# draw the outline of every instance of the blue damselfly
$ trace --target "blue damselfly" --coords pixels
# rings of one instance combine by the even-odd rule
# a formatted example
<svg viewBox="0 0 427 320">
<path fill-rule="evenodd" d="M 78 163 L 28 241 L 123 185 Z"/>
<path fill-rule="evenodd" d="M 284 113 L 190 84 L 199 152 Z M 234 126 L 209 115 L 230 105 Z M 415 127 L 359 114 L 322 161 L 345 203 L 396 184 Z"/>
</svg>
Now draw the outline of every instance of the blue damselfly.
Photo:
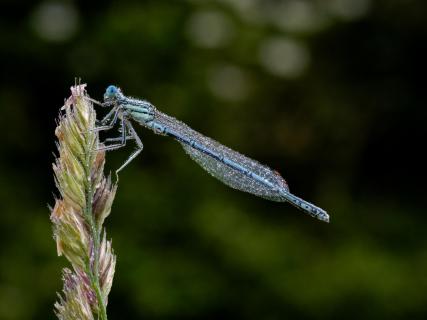
<svg viewBox="0 0 427 320">
<path fill-rule="evenodd" d="M 114 150 L 125 146 L 127 140 L 135 140 L 137 146 L 136 150 L 117 171 L 121 170 L 143 150 L 143 144 L 129 120 L 132 120 L 160 135 L 172 137 L 180 143 L 188 155 L 210 174 L 230 187 L 256 195 L 271 200 L 281 202 L 288 202 L 314 217 L 329 223 L 329 216 L 326 211 L 290 193 L 287 183 L 277 172 L 260 163 L 245 156 L 192 129 L 182 122 L 161 112 L 148 101 L 127 97 L 116 86 L 110 85 L 105 91 L 103 106 L 112 106 L 110 112 L 105 116 L 97 130 L 110 130 L 119 120 L 121 124 L 121 136 L 117 138 L 110 138 L 105 141 L 114 141 L 118 143 L 102 146 L 103 150 Z"/>
</svg>

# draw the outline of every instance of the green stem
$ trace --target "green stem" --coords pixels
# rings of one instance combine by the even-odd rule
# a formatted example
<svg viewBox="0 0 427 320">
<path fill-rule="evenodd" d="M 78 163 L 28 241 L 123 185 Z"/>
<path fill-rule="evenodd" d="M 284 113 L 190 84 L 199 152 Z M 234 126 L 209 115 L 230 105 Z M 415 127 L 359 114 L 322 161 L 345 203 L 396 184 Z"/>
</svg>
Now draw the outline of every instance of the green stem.
<svg viewBox="0 0 427 320">
<path fill-rule="evenodd" d="M 89 263 L 88 269 L 90 273 L 91 284 L 96 294 L 100 316 L 102 320 L 107 320 L 106 305 L 105 307 L 104 299 L 101 292 L 99 277 L 99 261 L 100 239 L 100 228 L 96 224 L 92 211 L 92 205 L 93 195 L 91 186 L 91 181 L 89 181 L 87 188 L 87 204 L 85 210 L 85 214 L 89 223 L 91 234 L 93 241 L 93 246 L 94 258 L 93 269 Z"/>
<path fill-rule="evenodd" d="M 98 226 L 93 215 L 92 209 L 93 199 L 93 194 L 91 176 L 91 168 L 90 166 L 93 155 L 90 144 L 88 144 L 86 149 L 85 166 L 85 175 L 90 178 L 86 182 L 86 202 L 85 215 L 89 225 L 91 236 L 93 240 L 94 263 L 93 264 L 93 269 L 90 262 L 90 256 L 87 268 L 89 272 L 89 276 L 91 283 L 92 288 L 96 294 L 98 305 L 99 315 L 101 320 L 107 320 L 106 306 L 104 302 L 104 298 L 101 291 L 99 275 L 99 262 L 100 240 L 101 226 Z"/>
</svg>

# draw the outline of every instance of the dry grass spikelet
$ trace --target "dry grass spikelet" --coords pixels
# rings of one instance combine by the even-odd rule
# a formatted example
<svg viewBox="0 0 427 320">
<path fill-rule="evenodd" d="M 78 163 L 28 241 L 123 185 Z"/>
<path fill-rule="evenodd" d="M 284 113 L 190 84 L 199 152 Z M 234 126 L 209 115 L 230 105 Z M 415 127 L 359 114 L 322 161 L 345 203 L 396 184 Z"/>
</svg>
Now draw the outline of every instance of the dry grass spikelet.
<svg viewBox="0 0 427 320">
<path fill-rule="evenodd" d="M 111 244 L 107 239 L 103 224 L 104 220 L 110 213 L 117 186 L 111 182 L 111 178 L 104 175 L 105 151 L 97 151 L 99 143 L 98 133 L 94 131 L 96 116 L 92 103 L 85 89 L 85 85 L 76 85 L 71 88 L 71 95 L 65 102 L 60 114 L 55 132 L 57 139 L 58 155 L 53 166 L 55 180 L 60 196 L 56 201 L 51 216 L 58 255 L 64 255 L 71 264 L 72 270 L 65 268 L 63 272 L 64 287 L 63 294 L 55 305 L 55 311 L 59 319 L 69 320 L 74 319 L 107 319 L 106 307 L 113 280 L 116 260 Z"/>
</svg>

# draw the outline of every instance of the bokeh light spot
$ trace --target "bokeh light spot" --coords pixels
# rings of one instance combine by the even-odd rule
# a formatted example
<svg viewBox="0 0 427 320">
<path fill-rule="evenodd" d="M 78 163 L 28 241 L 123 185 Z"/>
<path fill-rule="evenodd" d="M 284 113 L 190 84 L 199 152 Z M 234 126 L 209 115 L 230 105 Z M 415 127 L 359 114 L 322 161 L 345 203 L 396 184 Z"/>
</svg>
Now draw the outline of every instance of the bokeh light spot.
<svg viewBox="0 0 427 320">
<path fill-rule="evenodd" d="M 270 5 L 268 8 L 268 14 L 273 23 L 283 31 L 298 32 L 311 32 L 319 30 L 326 22 L 326 15 L 322 13 L 319 7 L 316 6 L 312 3 L 306 1 L 294 0 L 292 1 L 284 1 Z"/>
<path fill-rule="evenodd" d="M 371 0 L 331 0 L 329 3 L 329 9 L 332 13 L 341 18 L 345 20 L 355 20 L 360 18 L 367 14 L 371 6 Z"/>
<path fill-rule="evenodd" d="M 51 1 L 47 2 L 43 2 L 34 10 L 32 18 L 32 26 L 37 35 L 41 38 L 48 41 L 58 42 L 65 41 L 72 37 L 78 27 L 78 19 L 79 21 L 78 13 L 74 6 L 67 2 L 54 2 Z"/>
<path fill-rule="evenodd" d="M 264 18 L 262 14 L 261 6 L 261 2 L 258 0 L 219 0 L 223 3 L 226 4 L 230 7 L 236 12 L 237 12 L 242 20 L 257 24 L 264 21 Z"/>
<path fill-rule="evenodd" d="M 307 68 L 310 60 L 310 55 L 308 50 L 305 45 L 290 38 L 282 37 L 275 37 L 264 40 L 261 44 L 259 52 L 259 57 L 261 65 L 269 72 L 275 75 L 288 78 L 294 78 L 303 74 Z"/>
<path fill-rule="evenodd" d="M 218 11 L 200 11 L 193 14 L 188 23 L 187 32 L 189 38 L 195 45 L 206 48 L 214 48 L 221 47 L 229 43 L 232 37 L 234 28 L 231 21 L 222 13 Z"/>
<path fill-rule="evenodd" d="M 248 77 L 242 69 L 236 66 L 232 65 L 227 65 L 214 68 L 211 71 L 208 78 L 208 85 L 214 95 L 225 100 L 234 101 L 240 101 L 247 97 L 249 90 L 249 86 L 250 86 Z"/>
</svg>

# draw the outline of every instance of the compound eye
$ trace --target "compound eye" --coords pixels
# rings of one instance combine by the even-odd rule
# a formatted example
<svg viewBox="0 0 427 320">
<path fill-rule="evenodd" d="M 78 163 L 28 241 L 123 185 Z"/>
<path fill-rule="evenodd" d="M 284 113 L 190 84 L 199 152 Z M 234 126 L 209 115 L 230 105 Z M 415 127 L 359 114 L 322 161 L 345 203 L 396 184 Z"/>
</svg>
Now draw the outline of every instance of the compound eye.
<svg viewBox="0 0 427 320">
<path fill-rule="evenodd" d="M 115 94 L 117 90 L 118 89 L 114 86 L 112 85 L 108 87 L 108 90 L 109 94 Z"/>
<path fill-rule="evenodd" d="M 106 98 L 114 98 L 116 95 L 118 91 L 118 88 L 116 86 L 112 85 L 111 85 L 107 87 L 105 95 Z"/>
</svg>

